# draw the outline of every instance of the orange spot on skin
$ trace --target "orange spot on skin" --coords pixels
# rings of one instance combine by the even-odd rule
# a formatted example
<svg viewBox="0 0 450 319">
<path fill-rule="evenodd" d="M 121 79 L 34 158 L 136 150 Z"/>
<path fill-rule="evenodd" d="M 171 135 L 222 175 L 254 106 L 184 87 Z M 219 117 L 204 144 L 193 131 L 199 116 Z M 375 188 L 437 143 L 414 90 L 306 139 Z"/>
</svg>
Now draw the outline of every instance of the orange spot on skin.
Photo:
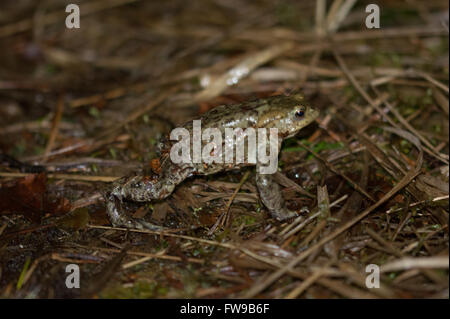
<svg viewBox="0 0 450 319">
<path fill-rule="evenodd" d="M 152 171 L 156 174 L 159 174 L 161 171 L 161 164 L 159 160 L 160 159 L 153 159 L 150 164 L 151 166 Z"/>
<path fill-rule="evenodd" d="M 143 182 L 147 183 L 148 182 L 151 180 L 150 176 L 145 176 L 142 178 Z"/>
</svg>

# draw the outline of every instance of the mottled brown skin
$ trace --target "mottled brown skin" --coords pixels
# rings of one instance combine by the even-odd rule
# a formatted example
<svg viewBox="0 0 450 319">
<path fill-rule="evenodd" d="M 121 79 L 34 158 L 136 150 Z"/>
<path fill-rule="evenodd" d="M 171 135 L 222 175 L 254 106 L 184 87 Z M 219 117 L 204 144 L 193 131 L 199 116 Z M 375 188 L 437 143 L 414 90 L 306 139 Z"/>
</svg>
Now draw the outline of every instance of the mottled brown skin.
<svg viewBox="0 0 450 319">
<path fill-rule="evenodd" d="M 207 164 L 203 163 L 181 164 L 174 164 L 169 157 L 170 150 L 175 142 L 167 141 L 162 145 L 160 162 L 161 166 L 156 174 L 152 177 L 144 176 L 137 176 L 125 177 L 114 183 L 111 190 L 105 194 L 108 214 L 112 223 L 116 226 L 124 226 L 134 228 L 145 228 L 154 229 L 158 227 L 143 221 L 132 220 L 122 211 L 121 204 L 123 199 L 139 202 L 147 202 L 164 199 L 172 193 L 176 186 L 187 178 L 196 175 L 208 175 L 223 171 L 235 169 L 254 164 L 248 163 L 246 157 L 244 163 L 239 164 L 221 163 Z M 283 140 L 293 136 L 300 130 L 312 122 L 319 115 L 318 111 L 304 104 L 303 96 L 298 95 L 292 96 L 279 96 L 232 105 L 225 105 L 219 106 L 205 113 L 200 117 L 202 130 L 209 128 L 220 128 L 223 137 L 225 128 L 278 128 L 278 154 Z M 261 200 L 273 217 L 279 220 L 284 220 L 296 216 L 297 213 L 286 208 L 279 186 L 274 180 L 273 175 L 265 174 L 259 174 L 257 169 L 256 182 Z M 191 137 L 194 123 L 190 121 L 181 126 L 189 131 Z M 225 150 L 225 145 L 222 145 L 222 150 Z M 261 164 L 257 163 L 257 168 Z"/>
</svg>

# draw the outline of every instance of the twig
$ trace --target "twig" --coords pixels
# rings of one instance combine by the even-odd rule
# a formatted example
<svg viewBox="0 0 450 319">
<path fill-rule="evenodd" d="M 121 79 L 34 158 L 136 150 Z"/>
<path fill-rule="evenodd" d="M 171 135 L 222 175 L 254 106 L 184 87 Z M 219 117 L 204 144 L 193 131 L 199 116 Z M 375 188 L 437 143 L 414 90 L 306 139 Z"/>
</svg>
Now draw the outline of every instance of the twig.
<svg viewBox="0 0 450 319">
<path fill-rule="evenodd" d="M 449 260 L 448 256 L 435 256 L 433 257 L 421 257 L 415 258 L 407 257 L 396 260 L 385 264 L 380 267 L 380 272 L 390 272 L 404 270 L 419 268 L 423 268 L 427 269 L 431 268 L 444 269 L 449 269 Z"/>
<path fill-rule="evenodd" d="M 56 105 L 56 110 L 53 121 L 52 122 L 52 127 L 48 141 L 44 152 L 43 161 L 45 161 L 48 157 L 48 156 L 54 145 L 54 143 L 58 134 L 62 116 L 64 105 L 64 98 L 61 94 Z"/>
<path fill-rule="evenodd" d="M 107 176 L 95 176 L 71 174 L 58 174 L 50 173 L 46 175 L 49 178 L 59 179 L 66 180 L 91 181 L 92 182 L 112 182 L 120 178 L 121 177 Z M 32 174 L 24 173 L 18 173 L 0 172 L 0 177 L 9 177 L 14 178 L 25 177 L 30 175 Z"/>
<path fill-rule="evenodd" d="M 208 233 L 208 235 L 212 235 L 219 225 L 224 225 L 224 224 L 228 225 L 230 221 L 229 211 L 233 201 L 237 195 L 242 186 L 245 182 L 249 176 L 250 172 L 248 169 L 242 178 L 238 186 L 235 189 L 232 195 L 229 199 L 227 205 L 225 209 L 219 217 L 216 222 L 211 228 Z"/>
<path fill-rule="evenodd" d="M 227 87 L 238 83 L 242 78 L 246 76 L 259 66 L 264 64 L 287 51 L 293 48 L 293 44 L 288 42 L 281 44 L 275 45 L 251 55 L 223 74 L 209 85 L 209 86 L 195 95 L 193 101 L 198 103 L 215 97 L 221 94 Z M 191 101 L 186 101 L 186 103 L 191 103 Z"/>
<path fill-rule="evenodd" d="M 357 90 L 372 107 L 377 110 L 379 114 L 383 116 L 383 118 L 387 120 L 393 127 L 400 128 L 391 118 L 387 116 L 375 102 L 361 86 L 349 70 L 346 65 L 339 53 L 334 49 L 332 49 L 335 58 L 339 65 L 346 75 L 348 79 Z M 448 159 L 443 158 L 441 154 L 432 150 L 434 149 L 431 145 L 431 150 L 425 149 L 426 152 L 447 164 L 448 164 Z M 408 122 L 404 120 L 405 123 L 401 122 L 409 129 L 415 131 Z M 430 143 L 426 140 L 426 144 L 429 148 Z M 385 104 L 389 102 L 384 101 Z M 396 112 L 397 115 L 401 116 Z"/>
<path fill-rule="evenodd" d="M 335 32 L 339 27 L 342 22 L 346 17 L 356 2 L 356 0 L 345 0 L 345 2 L 341 5 L 335 7 L 339 7 L 334 13 L 333 15 L 329 15 L 327 21 L 328 22 L 327 29 L 328 32 Z M 337 3 L 342 2 L 342 0 L 336 0 L 333 4 Z"/>
<path fill-rule="evenodd" d="M 326 0 L 316 0 L 315 21 L 315 30 L 318 36 L 320 37 L 324 35 L 325 33 L 325 25 L 324 25 L 326 13 Z"/>
<path fill-rule="evenodd" d="M 257 284 L 247 291 L 244 298 L 251 298 L 265 289 L 288 271 L 293 269 L 298 263 L 320 248 L 325 244 L 339 235 L 343 232 L 351 227 L 371 213 L 374 210 L 390 199 L 390 198 L 407 185 L 419 174 L 423 159 L 423 154 L 420 149 L 420 152 L 415 169 L 411 171 L 406 175 L 386 194 L 377 202 L 369 207 L 365 210 L 325 237 L 305 251 L 301 253 L 289 263 L 271 275 L 264 281 Z"/>
<path fill-rule="evenodd" d="M 299 142 L 298 143 L 299 146 L 303 147 L 311 153 L 318 159 L 325 164 L 328 169 L 334 173 L 340 176 L 350 183 L 352 187 L 373 202 L 375 202 L 374 198 L 363 189 L 355 182 L 348 177 L 343 173 L 336 169 L 333 164 L 332 164 L 322 157 L 309 147 Z"/>
<path fill-rule="evenodd" d="M 442 161 L 447 164 L 448 164 L 448 157 L 446 160 L 444 157 L 445 155 L 438 152 L 432 144 L 421 134 L 405 119 L 403 117 L 387 100 L 382 101 L 389 109 L 399 121 L 400 123 L 417 137 L 431 150 L 431 155 Z M 373 89 L 377 95 L 379 92 L 374 86 Z"/>
<path fill-rule="evenodd" d="M 327 272 L 328 268 L 332 265 L 333 261 L 330 261 L 324 266 L 312 272 L 311 276 L 302 282 L 296 287 L 288 294 L 285 297 L 285 299 L 292 299 L 296 298 L 301 295 L 304 291 L 316 281 Z"/>
</svg>

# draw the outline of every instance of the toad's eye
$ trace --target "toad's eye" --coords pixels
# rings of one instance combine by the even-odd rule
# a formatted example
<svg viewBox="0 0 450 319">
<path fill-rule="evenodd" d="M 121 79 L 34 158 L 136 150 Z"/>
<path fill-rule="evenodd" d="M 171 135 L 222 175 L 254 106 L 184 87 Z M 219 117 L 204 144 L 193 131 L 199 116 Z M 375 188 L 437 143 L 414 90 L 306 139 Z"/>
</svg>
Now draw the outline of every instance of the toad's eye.
<svg viewBox="0 0 450 319">
<path fill-rule="evenodd" d="M 304 117 L 305 113 L 304 110 L 299 110 L 295 112 L 295 115 L 296 119 L 300 119 Z"/>
</svg>

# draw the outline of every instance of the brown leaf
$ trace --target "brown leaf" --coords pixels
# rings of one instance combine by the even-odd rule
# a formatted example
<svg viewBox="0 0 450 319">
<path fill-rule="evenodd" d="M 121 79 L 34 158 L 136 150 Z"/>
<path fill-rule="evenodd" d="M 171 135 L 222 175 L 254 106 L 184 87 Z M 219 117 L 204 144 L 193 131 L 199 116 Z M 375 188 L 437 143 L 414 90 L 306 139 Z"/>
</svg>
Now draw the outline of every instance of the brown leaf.
<svg viewBox="0 0 450 319">
<path fill-rule="evenodd" d="M 47 178 L 45 173 L 29 175 L 21 179 L 17 180 L 11 185 L 2 185 L 0 189 L 0 215 L 15 214 L 22 214 L 28 219 L 34 222 L 40 222 L 43 215 L 61 215 L 67 213 L 70 209 L 70 202 L 65 198 L 61 198 L 53 199 L 48 196 L 46 185 Z"/>
<path fill-rule="evenodd" d="M 72 229 L 76 230 L 83 229 L 88 223 L 90 218 L 89 213 L 87 208 L 83 207 L 84 208 L 79 208 L 61 218 L 57 223 L 58 226 L 62 228 L 71 230 Z"/>
</svg>

